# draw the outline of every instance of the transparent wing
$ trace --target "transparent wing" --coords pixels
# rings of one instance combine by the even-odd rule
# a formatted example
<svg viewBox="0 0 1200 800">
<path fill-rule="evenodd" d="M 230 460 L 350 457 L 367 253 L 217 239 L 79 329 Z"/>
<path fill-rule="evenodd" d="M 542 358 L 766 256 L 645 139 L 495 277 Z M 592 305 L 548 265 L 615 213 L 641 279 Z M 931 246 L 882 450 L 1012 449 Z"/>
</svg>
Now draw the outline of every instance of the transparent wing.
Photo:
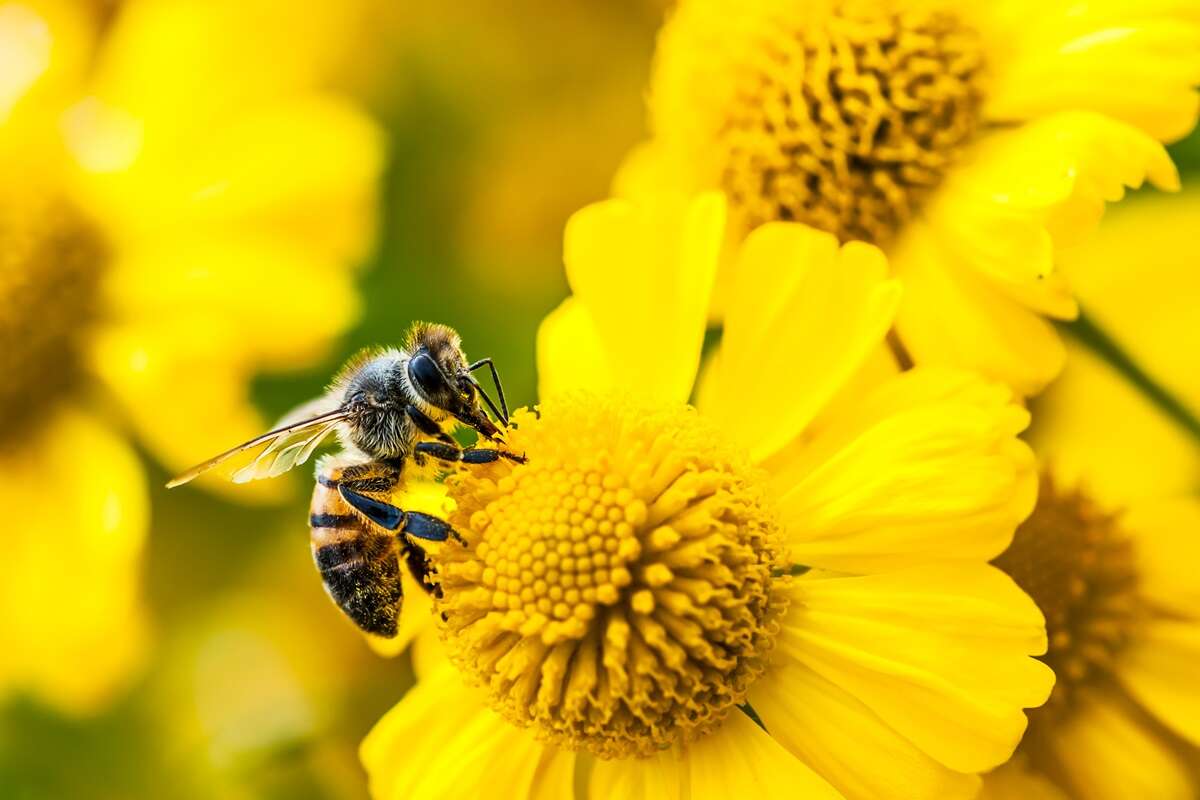
<svg viewBox="0 0 1200 800">
<path fill-rule="evenodd" d="M 188 483 L 198 476 L 219 466 L 235 467 L 246 458 L 251 460 L 231 473 L 230 479 L 236 483 L 277 476 L 306 461 L 325 438 L 333 432 L 346 415 L 339 405 L 334 405 L 326 398 L 320 398 L 285 415 L 276 428 L 193 467 L 170 481 L 166 487 L 171 488 Z M 296 419 L 301 412 L 315 415 Z"/>
</svg>

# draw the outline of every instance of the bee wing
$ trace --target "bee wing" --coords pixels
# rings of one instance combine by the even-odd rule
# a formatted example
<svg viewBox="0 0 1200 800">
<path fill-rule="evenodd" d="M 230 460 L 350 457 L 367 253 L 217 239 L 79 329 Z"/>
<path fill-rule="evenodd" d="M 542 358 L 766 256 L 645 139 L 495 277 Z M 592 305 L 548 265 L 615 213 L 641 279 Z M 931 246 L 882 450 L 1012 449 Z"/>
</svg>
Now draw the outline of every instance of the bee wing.
<svg viewBox="0 0 1200 800">
<path fill-rule="evenodd" d="M 320 443 L 347 415 L 339 406 L 324 413 L 304 419 L 288 421 L 293 415 L 302 410 L 312 411 L 321 398 L 285 416 L 278 427 L 195 466 L 170 481 L 166 487 L 171 488 L 187 483 L 202 474 L 239 456 L 252 455 L 255 448 L 262 448 L 250 463 L 234 472 L 231 477 L 233 482 L 240 483 L 261 478 L 274 477 L 306 461 Z"/>
</svg>

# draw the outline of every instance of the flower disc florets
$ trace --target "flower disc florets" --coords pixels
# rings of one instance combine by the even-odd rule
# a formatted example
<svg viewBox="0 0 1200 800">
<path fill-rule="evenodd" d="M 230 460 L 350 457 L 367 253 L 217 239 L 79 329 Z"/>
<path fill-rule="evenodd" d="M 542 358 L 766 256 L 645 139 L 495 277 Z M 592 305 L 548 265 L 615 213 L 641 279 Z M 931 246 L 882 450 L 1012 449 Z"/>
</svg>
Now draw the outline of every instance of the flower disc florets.
<svg viewBox="0 0 1200 800">
<path fill-rule="evenodd" d="M 782 563 L 777 527 L 758 489 L 755 472 L 722 443 L 719 433 L 688 407 L 665 408 L 579 395 L 516 414 L 507 446 L 529 458 L 522 466 L 503 462 L 456 475 L 449 483 L 458 508 L 450 520 L 467 541 L 467 547 L 445 546 L 438 555 L 442 589 L 443 636 L 458 667 L 487 689 L 493 706 L 517 725 L 535 726 L 547 740 L 607 757 L 646 755 L 705 733 L 744 699 L 747 688 L 764 671 L 786 603 L 779 590 Z"/>
<path fill-rule="evenodd" d="M 799 221 L 837 235 L 841 241 L 860 240 L 884 246 L 951 166 L 978 125 L 983 97 L 980 84 L 984 66 L 978 36 L 951 12 L 884 0 L 835 0 L 826 7 L 798 5 L 789 12 L 733 11 L 744 27 L 724 35 L 720 54 L 704 55 L 706 37 L 688 35 L 692 26 L 720 39 L 723 20 L 707 18 L 715 13 L 683 9 L 662 39 L 659 58 L 668 63 L 680 50 L 701 50 L 688 57 L 701 65 L 687 92 L 704 97 L 703 72 L 711 69 L 733 85 L 721 108 L 713 110 L 715 129 L 703 132 L 699 162 L 713 162 L 718 174 L 711 176 L 730 198 L 732 209 L 747 230 L 772 220 Z M 661 124 L 687 140 L 696 137 L 697 122 L 684 114 L 679 119 L 661 118 Z M 680 99 L 662 97 L 662 108 L 687 107 Z M 676 91 L 672 82 L 661 87 L 666 95 Z"/>
</svg>

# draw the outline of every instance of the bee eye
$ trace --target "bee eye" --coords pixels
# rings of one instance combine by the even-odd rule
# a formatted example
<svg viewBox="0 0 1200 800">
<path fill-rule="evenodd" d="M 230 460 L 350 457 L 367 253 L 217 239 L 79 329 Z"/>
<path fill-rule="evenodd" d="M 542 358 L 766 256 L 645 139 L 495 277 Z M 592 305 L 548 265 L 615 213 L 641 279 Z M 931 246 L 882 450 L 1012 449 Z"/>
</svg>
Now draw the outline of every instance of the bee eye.
<svg viewBox="0 0 1200 800">
<path fill-rule="evenodd" d="M 422 353 L 411 358 L 408 367 L 409 375 L 416 387 L 428 400 L 443 395 L 448 388 L 444 377 L 434 361 L 429 355 Z"/>
</svg>

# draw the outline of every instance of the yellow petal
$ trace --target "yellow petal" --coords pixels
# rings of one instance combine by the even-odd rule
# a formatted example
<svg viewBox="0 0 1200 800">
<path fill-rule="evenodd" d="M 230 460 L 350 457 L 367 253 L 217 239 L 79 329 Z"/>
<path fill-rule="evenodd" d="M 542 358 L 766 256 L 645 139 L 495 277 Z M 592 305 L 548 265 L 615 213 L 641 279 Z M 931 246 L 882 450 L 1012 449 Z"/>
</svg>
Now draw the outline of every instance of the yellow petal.
<svg viewBox="0 0 1200 800">
<path fill-rule="evenodd" d="M 792 755 L 740 711 L 734 710 L 720 728 L 678 751 L 669 751 L 643 759 L 597 760 L 592 769 L 587 796 L 591 798 L 621 798 L 625 800 L 725 800 L 732 797 L 749 797 L 785 800 L 798 797 L 835 799 L 843 797 L 801 761 Z"/>
<path fill-rule="evenodd" d="M 1123 685 L 1147 708 L 1174 731 L 1195 744 L 1200 744 L 1200 694 L 1196 682 L 1196 668 L 1200 661 L 1200 624 L 1194 621 L 1154 620 L 1140 627 L 1136 639 L 1120 657 L 1116 672 Z M 1194 535 L 1200 528 L 1193 528 L 1187 533 L 1180 532 L 1176 535 Z"/>
<path fill-rule="evenodd" d="M 565 392 L 576 390 L 604 392 L 614 388 L 613 373 L 595 325 L 588 310 L 574 297 L 567 299 L 543 319 L 537 334 L 538 395 L 543 399 Z"/>
<path fill-rule="evenodd" d="M 1069 800 L 1068 796 L 1047 777 L 1031 769 L 1019 753 L 1012 761 L 987 774 L 984 778 L 983 789 L 976 800 Z"/>
<path fill-rule="evenodd" d="M 623 200 L 610 200 L 588 206 L 570 217 L 564 236 L 564 258 L 567 275 L 576 299 L 589 312 L 607 361 L 626 387 L 652 399 L 683 402 L 688 398 L 698 368 L 712 284 L 716 272 L 725 214 L 723 197 L 708 193 L 685 205 L 671 202 L 638 206 Z"/>
<path fill-rule="evenodd" d="M 1200 485 L 1200 454 L 1193 439 L 1173 420 L 1151 404 L 1142 393 L 1097 356 L 1080 345 L 1068 342 L 1069 361 L 1062 375 L 1038 399 L 1030 440 L 1041 459 L 1052 467 L 1055 478 L 1064 485 L 1079 486 L 1114 511 L 1190 491 Z M 1163 323 L 1182 331 L 1188 323 L 1185 316 Z M 1189 356 L 1178 351 L 1168 359 L 1182 365 Z M 1184 339 L 1172 349 L 1182 350 Z M 1179 379 L 1186 382 L 1191 379 L 1180 374 Z M 1156 323 L 1147 319 L 1148 328 Z"/>
<path fill-rule="evenodd" d="M 675 751 L 667 751 L 641 759 L 629 759 L 595 760 L 591 771 L 586 797 L 598 800 L 609 798 L 621 798 L 625 800 L 682 800 L 687 797 L 687 765 Z"/>
<path fill-rule="evenodd" d="M 981 784 L 976 776 L 953 771 L 940 764 L 895 731 L 851 695 L 805 667 L 792 663 L 775 667 L 750 689 L 749 701 L 774 738 L 830 782 L 847 798 L 865 800 L 886 797 L 908 800 L 970 800 Z"/>
<path fill-rule="evenodd" d="M 1190 0 L 1161 0 L 1132 4 L 1118 0 L 1104 0 L 1081 6 L 1062 0 L 1048 3 L 996 3 L 1002 13 L 1007 10 L 1012 16 L 984 33 L 991 34 L 989 70 L 993 78 L 986 91 L 985 115 L 994 120 L 1026 119 L 1063 109 L 1085 109 L 1099 112 L 1138 126 L 1160 140 L 1169 141 L 1185 136 L 1195 124 L 1198 103 L 1195 86 L 1200 83 L 1200 13 Z"/>
<path fill-rule="evenodd" d="M 720 728 L 687 747 L 683 754 L 687 769 L 691 800 L 725 800 L 732 797 L 751 797 L 766 800 L 792 800 L 797 797 L 833 800 L 842 796 L 808 766 L 788 752 L 765 731 L 738 710 L 731 713 Z"/>
<path fill-rule="evenodd" d="M 1087 112 L 1063 112 L 981 138 L 940 187 L 923 212 L 923 220 L 909 226 L 893 251 L 893 266 L 905 283 L 905 300 L 896 324 L 918 363 L 945 363 L 973 368 L 1006 381 L 1025 394 L 1038 392 L 1061 368 L 1063 355 L 1055 333 L 1032 312 L 1069 319 L 1077 312 L 1064 278 L 1054 265 L 1060 249 L 1078 243 L 1094 231 L 1106 204 L 1122 198 L 1126 186 L 1138 186 L 1147 178 L 1162 188 L 1178 188 L 1178 176 L 1160 144 L 1130 126 Z"/>
<path fill-rule="evenodd" d="M 919 367 L 895 377 L 826 416 L 810 441 L 769 465 L 781 515 L 787 528 L 791 558 L 797 563 L 852 572 L 886 570 L 923 563 L 967 559 L 983 561 L 998 555 L 1008 545 L 1017 525 L 1032 511 L 1037 489 L 1036 465 L 1029 448 L 1015 437 L 1028 421 L 1028 412 L 1014 404 L 1010 389 L 958 371 Z"/>
<path fill-rule="evenodd" d="M 192 236 L 144 242 L 124 253 L 106 277 L 106 301 L 113 318 L 150 346 L 170 344 L 170 358 L 178 362 L 190 357 L 214 357 L 255 368 L 299 368 L 326 354 L 330 343 L 357 319 L 360 305 L 351 276 L 329 260 L 307 251 L 302 242 L 292 242 L 282 237 L 232 234 L 208 237 Z"/>
<path fill-rule="evenodd" d="M 896 320 L 896 330 L 917 364 L 970 369 L 1008 384 L 1022 394 L 1035 394 L 1060 372 L 1066 353 L 1055 329 L 1030 308 L 1002 292 L 947 250 L 934 227 L 914 220 L 892 253 L 893 267 L 904 284 L 904 296 Z"/>
<path fill-rule="evenodd" d="M 207 122 L 292 92 L 304 91 L 326 81 L 355 44 L 361 9 L 357 3 L 312 3 L 303 14 L 293 14 L 278 0 L 163 0 L 124 4 L 107 35 L 107 44 L 95 68 L 95 94 L 162 130 L 170 138 L 204 139 Z"/>
<path fill-rule="evenodd" d="M 86 713 L 98 710 L 127 682 L 144 657 L 147 633 L 139 599 L 140 563 L 147 525 L 148 505 L 141 466 L 127 445 L 90 416 L 72 408 L 46 414 L 44 430 L 21 446 L 0 456 L 0 501 L 9 512 L 10 523 L 5 538 L 6 578 L 0 586 L 0 687 L 29 690 L 68 713 Z"/>
<path fill-rule="evenodd" d="M 899 285 L 886 279 L 887 261 L 878 249 L 855 241 L 840 248 L 834 237 L 799 224 L 775 222 L 753 231 L 742 248 L 727 309 L 719 367 L 708 408 L 726 430 L 749 448 L 752 459 L 762 460 L 795 439 L 830 399 L 852 377 L 882 340 L 892 320 L 899 297 Z"/>
<path fill-rule="evenodd" d="M 779 643 L 781 655 L 804 665 L 856 698 L 891 728 L 943 765 L 960 772 L 977 772 L 995 767 L 1010 757 L 1027 724 L 1022 709 L 1042 704 L 1048 697 L 1054 678 L 1048 667 L 1029 656 L 1045 652 L 1046 640 L 1042 615 L 1030 599 L 1002 572 L 986 565 L 953 565 L 911 569 L 874 576 L 798 580 L 792 587 L 794 603 L 786 619 Z"/>
<path fill-rule="evenodd" d="M 531 731 L 514 727 L 482 704 L 479 694 L 462 686 L 460 675 L 450 664 L 423 679 L 375 725 L 361 745 L 360 756 L 368 774 L 371 796 L 377 800 L 407 800 L 492 797 L 501 786 L 506 797 L 571 797 L 575 755 L 537 742 Z"/>
<path fill-rule="evenodd" d="M 1179 617 L 1194 619 L 1200 616 L 1200 584 L 1197 580 L 1194 565 L 1200 561 L 1200 500 L 1189 496 L 1153 501 L 1144 501 L 1131 505 L 1121 517 L 1119 524 L 1133 539 L 1137 573 L 1139 577 L 1139 592 L 1157 608 L 1164 609 Z M 1144 450 L 1144 456 L 1126 467 L 1131 471 L 1141 468 L 1150 458 L 1145 457 L 1152 453 L 1157 459 L 1158 451 Z"/>
<path fill-rule="evenodd" d="M 1085 699 L 1074 714 L 1056 732 L 1049 742 L 1072 795 L 1097 800 L 1127 800 L 1131 798 L 1153 798 L 1157 800 L 1187 800 L 1195 797 L 1189 771 L 1168 745 L 1123 709 L 1118 698 L 1095 694 Z"/>
<path fill-rule="evenodd" d="M 341 98 L 316 93 L 276 101 L 207 126 L 203 139 L 185 144 L 158 142 L 156 128 L 143 126 L 144 149 L 127 169 L 107 170 L 94 163 L 104 116 L 87 104 L 68 114 L 68 139 L 81 163 L 80 186 L 94 210 L 120 238 L 144 238 L 156 235 L 172 239 L 252 226 L 257 235 L 270 234 L 305 252 L 308 259 L 357 260 L 371 239 L 375 183 L 382 166 L 383 146 L 381 132 L 365 115 Z M 155 145 L 165 146 L 165 152 L 154 150 Z"/>
<path fill-rule="evenodd" d="M 255 409 L 248 396 L 248 374 L 237 363 L 218 353 L 206 357 L 186 353 L 185 346 L 169 339 L 143 335 L 133 330 L 112 330 L 96 336 L 92 346 L 91 366 L 123 404 L 138 435 L 171 472 L 177 473 L 217 453 L 261 434 L 269 423 Z M 295 496 L 296 484 L 288 481 L 258 481 L 237 486 L 211 472 L 198 479 L 204 485 L 239 501 L 272 502 Z"/>
<path fill-rule="evenodd" d="M 40 115 L 43 109 L 58 111 L 65 96 L 76 89 L 83 76 L 95 31 L 87 9 L 69 0 L 26 0 L 19 3 L 7 3 L 0 7 L 0 51 L 3 55 L 3 68 L 0 72 L 0 146 L 12 133 L 8 126 L 28 115 Z"/>
<path fill-rule="evenodd" d="M 1135 362 L 1195 415 L 1200 415 L 1200 371 L 1194 368 L 1195 299 L 1200 296 L 1200 237 L 1194 236 L 1195 221 L 1200 218 L 1200 191 L 1186 191 L 1177 197 L 1140 195 L 1109 211 L 1096 235 L 1084 245 L 1063 253 L 1062 263 L 1088 315 L 1128 352 Z M 1142 464 L 1146 475 L 1161 481 L 1185 480 L 1189 492 L 1200 485 L 1200 455 L 1193 438 L 1185 438 L 1174 421 L 1157 427 L 1157 432 L 1146 429 L 1143 418 L 1162 414 L 1143 400 L 1144 412 L 1128 407 L 1075 409 L 1093 422 L 1103 413 L 1122 420 L 1122 426 L 1107 425 L 1106 436 L 1093 438 L 1131 445 L 1142 435 L 1155 437 L 1145 442 L 1145 450 L 1156 453 L 1153 463 Z M 1187 466 L 1181 469 L 1179 450 L 1186 449 Z M 1169 441 L 1167 425 L 1173 427 L 1174 442 Z"/>
</svg>

